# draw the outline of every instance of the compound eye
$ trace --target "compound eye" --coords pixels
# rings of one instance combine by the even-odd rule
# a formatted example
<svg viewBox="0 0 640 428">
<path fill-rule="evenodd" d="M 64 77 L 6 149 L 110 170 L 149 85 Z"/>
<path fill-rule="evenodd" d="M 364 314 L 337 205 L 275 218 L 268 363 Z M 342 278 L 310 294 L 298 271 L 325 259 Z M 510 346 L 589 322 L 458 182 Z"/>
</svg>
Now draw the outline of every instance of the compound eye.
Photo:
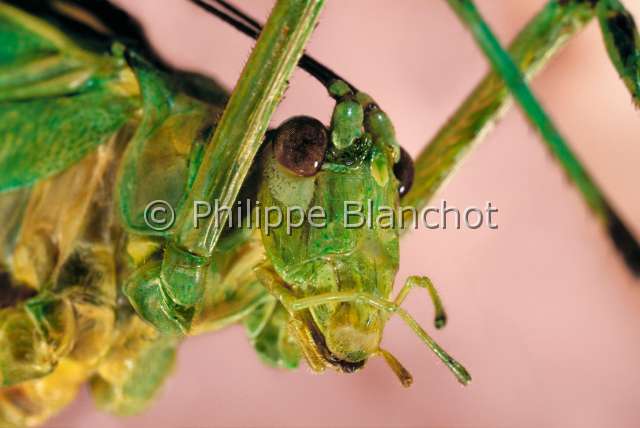
<svg viewBox="0 0 640 428">
<path fill-rule="evenodd" d="M 400 184 L 399 185 L 398 191 L 401 197 L 409 192 L 413 184 L 415 171 L 413 162 L 409 154 L 401 147 L 401 154 L 400 159 L 394 166 L 394 174 L 398 180 Z"/>
<path fill-rule="evenodd" d="M 329 133 L 326 127 L 319 121 L 313 118 L 305 116 L 299 116 L 288 120 L 277 129 L 274 144 L 274 155 L 279 163 L 294 174 L 305 177 L 312 177 L 318 172 L 324 161 L 329 142 Z"/>
</svg>

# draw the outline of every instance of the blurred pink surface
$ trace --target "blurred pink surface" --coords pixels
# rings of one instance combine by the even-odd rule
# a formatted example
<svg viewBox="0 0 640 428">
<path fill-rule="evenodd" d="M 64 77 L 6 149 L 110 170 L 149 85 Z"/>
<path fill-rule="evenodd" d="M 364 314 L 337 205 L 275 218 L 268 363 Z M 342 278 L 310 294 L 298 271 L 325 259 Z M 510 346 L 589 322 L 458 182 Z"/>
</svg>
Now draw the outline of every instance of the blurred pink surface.
<svg viewBox="0 0 640 428">
<path fill-rule="evenodd" d="M 419 231 L 404 239 L 397 286 L 410 274 L 428 274 L 438 285 L 451 319 L 448 327 L 433 336 L 471 371 L 474 382 L 463 388 L 402 322 L 393 319 L 385 333 L 385 345 L 414 373 L 415 385 L 405 391 L 382 361 L 375 358 L 357 375 L 325 374 L 317 377 L 304 368 L 294 372 L 282 372 L 262 366 L 239 327 L 187 340 L 181 348 L 177 368 L 154 405 L 143 415 L 122 420 L 97 412 L 86 392 L 47 427 L 316 427 L 325 426 L 568 427 L 637 426 L 640 421 L 640 283 L 632 278 L 592 216 L 520 113 L 514 109 L 435 198 L 463 208 L 491 201 L 499 208 L 497 231 Z M 416 155 L 489 68 L 477 48 L 443 1 L 329 0 L 308 51 L 373 95 L 394 120 L 401 144 Z M 618 209 L 640 237 L 640 200 L 638 193 L 640 154 L 640 121 L 626 91 L 607 60 L 597 28 L 594 23 L 552 63 L 533 86 L 569 141 Z M 141 19 L 158 49 L 174 63 L 214 75 L 231 88 L 252 46 L 248 39 L 182 0 L 121 0 L 117 1 Z M 275 125 L 291 115 L 311 114 L 327 122 L 332 104 L 319 85 L 299 70 L 274 121 Z M 545 0 L 478 0 L 478 5 L 504 42 L 508 40 L 543 6 Z M 431 325 L 432 310 L 425 293 L 415 292 L 406 306 L 426 327 Z M 272 1 L 235 2 L 264 20 Z M 625 3 L 640 17 L 639 0 L 629 0 Z"/>
</svg>

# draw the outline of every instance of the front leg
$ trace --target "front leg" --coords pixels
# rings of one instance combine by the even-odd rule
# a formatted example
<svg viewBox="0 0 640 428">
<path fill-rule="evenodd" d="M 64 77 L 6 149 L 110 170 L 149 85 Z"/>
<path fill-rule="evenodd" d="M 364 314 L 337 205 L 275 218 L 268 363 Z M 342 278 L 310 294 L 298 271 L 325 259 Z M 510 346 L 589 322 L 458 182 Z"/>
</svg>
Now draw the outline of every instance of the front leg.
<svg viewBox="0 0 640 428">
<path fill-rule="evenodd" d="M 269 292 L 288 313 L 288 328 L 291 333 L 297 342 L 304 357 L 312 371 L 319 373 L 324 371 L 328 365 L 319 351 L 316 346 L 313 338 L 308 328 L 304 325 L 304 321 L 295 312 L 292 307 L 297 297 L 295 297 L 268 263 L 264 263 L 256 268 L 255 272 L 258 279 Z"/>
<path fill-rule="evenodd" d="M 462 384 L 466 385 L 471 381 L 471 377 L 465 368 L 453 358 L 441 347 L 431 337 L 408 312 L 393 302 L 373 296 L 369 294 L 355 291 L 335 292 L 298 298 L 268 265 L 262 265 L 256 269 L 257 276 L 269 291 L 280 301 L 290 314 L 292 325 L 304 354 L 309 364 L 314 371 L 322 371 L 327 367 L 327 363 L 323 358 L 317 348 L 309 330 L 304 324 L 300 315 L 304 311 L 325 304 L 347 302 L 369 305 L 389 314 L 398 314 L 423 342 L 451 371 Z M 390 354 L 379 348 L 378 353 L 384 357 L 396 374 L 401 375 L 404 371 Z M 407 378 L 399 377 L 404 384 L 410 382 Z"/>
<path fill-rule="evenodd" d="M 267 127 L 318 19 L 323 4 L 323 0 L 278 0 L 246 65 L 212 137 L 207 144 L 189 190 L 177 215 L 177 221 L 166 246 L 162 262 L 153 261 L 136 272 L 129 280 L 125 291 L 131 302 L 141 316 L 167 332 L 185 334 L 189 331 L 196 307 L 205 292 L 204 283 L 208 269 L 227 220 L 227 213 L 209 218 L 199 228 L 190 208 L 195 206 L 197 201 L 217 201 L 220 207 L 232 207 L 236 200 L 262 142 Z"/>
<path fill-rule="evenodd" d="M 428 291 L 435 308 L 435 317 L 434 324 L 437 329 L 443 328 L 446 324 L 447 320 L 447 316 L 438 292 L 430 279 L 425 276 L 412 276 L 408 278 L 403 287 L 398 294 L 394 302 L 397 306 L 401 306 L 407 296 L 412 289 L 416 287 L 424 288 Z"/>
<path fill-rule="evenodd" d="M 151 238 L 131 237 L 128 247 L 129 254 L 138 266 L 131 274 L 127 275 L 123 291 L 139 316 L 163 334 L 172 335 L 195 335 L 218 330 L 243 319 L 269 297 L 264 288 L 257 280 L 253 269 L 264 259 L 264 250 L 257 230 L 245 242 L 227 250 L 215 252 L 209 263 L 201 281 L 203 288 L 202 295 L 197 301 L 186 304 L 177 303 L 173 296 L 175 291 L 167 289 L 168 284 L 162 280 L 161 273 L 160 248 Z"/>
<path fill-rule="evenodd" d="M 479 13 L 472 0 L 448 0 L 450 5 L 469 28 L 495 70 L 505 82 L 511 93 L 528 117 L 529 121 L 537 128 L 544 141 L 569 178 L 582 194 L 583 198 L 591 210 L 606 228 L 613 242 L 623 257 L 629 268 L 635 275 L 640 277 L 640 245 L 614 209 L 602 191 L 571 150 L 551 119 L 542 107 L 528 86 L 519 69 L 510 56 L 502 47 L 490 28 Z M 636 75 L 636 85 L 638 72 L 637 47 L 640 43 L 632 21 L 628 15 L 624 25 L 632 27 L 624 29 L 631 34 L 617 35 L 625 40 L 619 41 L 625 50 L 624 59 Z M 602 14 L 614 13 L 620 16 L 622 7 L 618 2 L 605 1 L 600 4 L 599 9 L 606 9 Z M 608 3 L 615 3 L 616 10 L 602 6 Z"/>
<path fill-rule="evenodd" d="M 511 99 L 506 85 L 497 72 L 492 71 L 485 77 L 453 115 L 424 148 L 416 159 L 414 185 L 410 192 L 402 198 L 402 205 L 414 207 L 419 210 L 427 206 L 435 194 L 450 177 L 456 169 L 477 143 L 481 142 L 496 122 L 509 108 Z M 508 51 L 527 80 L 533 78 L 561 48 L 572 37 L 584 28 L 594 18 L 594 9 L 586 2 L 560 2 L 552 0 L 545 7 L 517 36 Z M 411 224 L 411 212 L 406 212 L 404 224 Z"/>
<path fill-rule="evenodd" d="M 514 71 L 500 47 L 493 42 L 493 55 L 507 60 L 503 62 L 481 82 L 463 104 L 420 154 L 415 163 L 415 183 L 412 189 L 402 200 L 403 205 L 414 207 L 418 210 L 424 208 L 474 146 L 484 138 L 492 126 L 508 108 L 510 99 L 508 85 L 517 90 L 514 94 L 526 95 L 527 89 L 519 74 L 529 81 L 567 41 L 593 19 L 596 13 L 595 2 L 578 0 L 566 1 L 551 0 L 548 4 L 522 31 L 511 45 L 509 53 L 520 72 Z M 559 161 L 582 192 L 583 196 L 606 228 L 614 244 L 622 254 L 628 266 L 636 275 L 640 274 L 640 246 L 630 230 L 612 208 L 600 190 L 585 172 L 583 167 L 560 138 L 553 137 L 553 151 Z M 549 133 L 551 129 L 534 100 L 529 96 L 525 103 L 530 113 L 536 111 L 534 120 Z M 612 21 L 606 21 L 605 39 L 612 40 L 607 34 L 620 34 L 620 29 L 611 26 Z M 453 6 L 460 9 L 468 8 L 470 1 L 449 0 Z M 598 3 L 598 13 L 603 17 L 604 4 L 614 5 L 615 1 L 603 0 Z M 608 46 L 614 60 L 621 58 L 609 40 Z M 404 224 L 411 224 L 413 214 L 409 210 L 405 212 Z M 633 45 L 638 44 L 634 26 L 625 37 L 633 37 Z M 474 30 L 484 29 L 484 42 L 490 42 L 490 38 L 486 38 L 488 28 L 475 25 Z M 465 19 L 478 23 L 478 16 L 467 15 Z M 629 76 L 629 66 L 620 72 Z"/>
</svg>

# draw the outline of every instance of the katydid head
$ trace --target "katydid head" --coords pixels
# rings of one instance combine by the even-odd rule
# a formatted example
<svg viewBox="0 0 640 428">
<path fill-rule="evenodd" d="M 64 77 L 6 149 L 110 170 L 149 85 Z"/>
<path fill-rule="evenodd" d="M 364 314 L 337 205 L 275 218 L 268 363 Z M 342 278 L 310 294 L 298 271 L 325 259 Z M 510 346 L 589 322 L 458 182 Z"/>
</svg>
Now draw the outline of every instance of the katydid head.
<svg viewBox="0 0 640 428">
<path fill-rule="evenodd" d="M 380 347 L 383 331 L 390 314 L 398 314 L 450 369 L 464 385 L 471 379 L 464 368 L 439 347 L 400 305 L 409 290 L 416 286 L 428 289 L 436 306 L 436 326 L 442 326 L 444 312 L 431 282 L 425 277 L 411 277 L 393 302 L 390 297 L 399 263 L 399 197 L 408 191 L 413 181 L 413 167 L 410 157 L 397 144 L 393 127 L 388 117 L 370 97 L 337 79 L 329 88 L 330 95 L 337 101 L 328 131 L 318 120 L 304 117 L 292 118 L 267 137 L 260 164 L 262 177 L 258 197 L 263 220 L 261 224 L 262 240 L 268 258 L 266 265 L 257 269 L 258 278 L 290 313 L 289 326 L 310 366 L 318 372 L 330 366 L 345 372 L 353 372 L 363 367 L 371 356 L 382 356 L 404 386 L 412 384 L 411 375 L 394 356 Z"/>
<path fill-rule="evenodd" d="M 393 127 L 387 115 L 365 94 L 355 92 L 338 80 L 330 87 L 330 93 L 337 101 L 329 130 L 316 119 L 305 117 L 291 118 L 269 135 L 262 157 L 262 178 L 258 197 L 264 214 L 262 229 L 263 241 L 269 261 L 280 280 L 297 299 L 309 299 L 330 293 L 358 293 L 386 300 L 390 295 L 399 263 L 399 229 L 397 223 L 400 192 L 406 192 L 411 184 L 413 171 L 410 158 L 397 144 Z M 388 314 L 379 308 L 356 300 L 324 303 L 304 309 L 300 327 L 318 360 L 347 372 L 361 368 L 370 356 L 380 355 L 380 342 Z"/>
</svg>

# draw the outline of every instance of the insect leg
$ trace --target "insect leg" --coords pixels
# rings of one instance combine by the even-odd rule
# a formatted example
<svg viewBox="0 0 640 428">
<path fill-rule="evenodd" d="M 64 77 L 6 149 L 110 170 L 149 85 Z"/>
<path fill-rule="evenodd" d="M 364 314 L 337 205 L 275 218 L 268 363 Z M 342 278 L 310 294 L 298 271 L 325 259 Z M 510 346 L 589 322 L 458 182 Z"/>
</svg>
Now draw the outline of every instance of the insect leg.
<svg viewBox="0 0 640 428">
<path fill-rule="evenodd" d="M 632 18 L 616 0 L 589 1 L 583 0 L 553 1 L 529 24 L 512 45 L 511 53 L 527 78 L 532 77 L 561 45 L 593 18 L 596 3 L 611 58 L 636 98 L 639 85 L 638 68 L 640 57 L 637 53 L 638 37 Z M 493 72 L 476 90 L 417 160 L 419 186 L 403 200 L 421 209 L 450 175 L 458 163 L 476 142 L 481 140 L 491 124 L 506 110 L 509 94 L 501 78 Z M 608 229 L 614 243 L 623 254 L 628 264 L 634 272 L 640 272 L 640 247 L 628 229 L 606 201 L 599 190 L 584 172 L 580 165 L 560 139 L 560 151 L 572 159 L 559 158 L 567 170 L 576 172 L 577 178 L 573 178 Z M 196 4 L 228 22 L 249 36 L 256 37 L 261 28 L 259 23 L 222 0 L 191 0 Z M 331 82 L 338 79 L 336 75 L 313 59 L 304 55 L 299 65 L 316 77 L 328 87 Z M 453 7 L 462 11 L 473 3 L 464 0 L 449 0 Z M 214 10 L 212 3 L 217 3 L 228 11 Z M 630 46 L 636 47 L 631 52 L 622 52 L 621 48 L 629 51 Z M 411 213 L 407 213 L 405 221 L 410 220 Z M 510 57 L 502 55 L 502 59 Z"/>
<path fill-rule="evenodd" d="M 418 336 L 436 355 L 451 371 L 456 377 L 461 384 L 466 385 L 471 382 L 471 377 L 467 370 L 434 341 L 409 313 L 401 308 L 397 308 L 397 313 L 409 326 Z"/>
<path fill-rule="evenodd" d="M 316 306 L 330 303 L 349 302 L 359 302 L 370 305 L 391 314 L 396 312 L 416 334 L 452 372 L 462 384 L 466 385 L 471 381 L 471 377 L 465 368 L 440 347 L 417 322 L 412 316 L 403 309 L 392 303 L 364 293 L 352 292 L 336 292 L 319 295 L 294 301 L 291 306 L 294 311 L 298 311 Z"/>
<path fill-rule="evenodd" d="M 418 156 L 415 162 L 415 178 L 413 187 L 402 200 L 403 205 L 413 206 L 419 209 L 425 207 L 475 145 L 481 141 L 510 106 L 511 99 L 506 85 L 499 75 L 494 71 L 488 74 Z M 510 50 L 511 55 L 526 78 L 532 78 L 567 41 L 586 26 L 594 16 L 593 8 L 588 3 L 560 2 L 552 0 L 518 35 L 512 44 Z M 412 214 L 408 212 L 405 224 L 410 224 Z"/>
<path fill-rule="evenodd" d="M 256 279 L 253 269 L 264 257 L 264 250 L 257 230 L 245 242 L 224 251 L 217 251 L 210 260 L 202 282 L 203 291 L 200 299 L 192 305 L 188 306 L 176 303 L 166 291 L 160 277 L 160 260 L 145 262 L 144 251 L 156 252 L 157 248 L 152 245 L 148 238 L 140 237 L 129 243 L 128 252 L 141 265 L 127 277 L 122 290 L 138 314 L 163 334 L 182 335 L 195 335 L 218 330 L 241 320 L 268 298 L 268 294 Z"/>
<path fill-rule="evenodd" d="M 306 43 L 314 28 L 323 4 L 323 0 L 278 0 L 262 33 L 246 65 L 213 136 L 205 152 L 193 186 L 183 206 L 192 207 L 195 201 L 218 201 L 219 206 L 231 207 L 235 200 L 261 144 L 270 119 L 285 90 L 289 78 L 296 66 Z M 193 213 L 188 209 L 179 211 L 175 230 L 174 243 L 167 248 L 162 269 L 163 281 L 176 283 L 187 282 L 190 287 L 200 280 L 198 269 L 213 252 L 227 219 L 224 214 L 218 219 L 211 218 L 201 229 L 194 227 Z M 188 269 L 178 269 L 182 265 L 187 265 Z"/>
<path fill-rule="evenodd" d="M 140 317 L 151 324 L 161 333 L 171 335 L 186 335 L 190 328 L 194 310 L 194 307 L 185 307 L 175 304 L 169 296 L 167 296 L 160 279 L 161 263 L 156 260 L 143 265 L 127 277 L 122 290 L 132 306 Z"/>
<path fill-rule="evenodd" d="M 284 308 L 265 288 L 257 279 L 253 269 L 264 260 L 264 248 L 259 233 L 256 229 L 248 241 L 233 249 L 223 252 L 216 252 L 212 259 L 211 270 L 207 277 L 204 298 L 197 304 L 189 334 L 194 335 L 216 331 L 239 321 L 243 321 L 249 338 L 254 348 L 263 361 L 272 366 L 284 368 L 296 368 L 300 359 L 299 350 L 288 327 L 288 314 Z"/>
<path fill-rule="evenodd" d="M 428 291 L 435 308 L 435 319 L 434 323 L 436 328 L 439 329 L 443 328 L 446 324 L 447 320 L 447 316 L 438 292 L 430 279 L 425 276 L 410 276 L 407 280 L 395 299 L 394 302 L 397 306 L 401 306 L 408 294 L 413 288 L 418 287 L 424 288 Z"/>
<path fill-rule="evenodd" d="M 599 0 L 596 9 L 601 29 L 609 56 L 618 73 L 629 90 L 636 105 L 640 107 L 640 37 L 633 17 L 619 0 Z"/>
<path fill-rule="evenodd" d="M 297 298 L 284 286 L 275 273 L 265 266 L 261 266 L 256 271 L 258 277 L 265 286 L 283 305 L 289 311 L 294 320 L 297 312 L 317 306 L 331 303 L 354 302 L 370 305 L 390 314 L 397 313 L 429 348 L 435 353 L 452 372 L 462 384 L 466 385 L 471 381 L 471 377 L 465 368 L 440 347 L 406 311 L 394 303 L 365 293 L 357 292 L 334 292 L 303 298 Z M 313 370 L 320 371 L 324 368 L 319 361 L 314 357 L 313 346 L 305 346 L 305 342 L 300 343 L 302 350 L 310 364 L 317 362 L 319 369 L 312 366 Z M 304 333 L 297 336 L 304 337 Z M 392 367 L 396 372 L 397 367 Z"/>
<path fill-rule="evenodd" d="M 296 340 L 310 368 L 315 372 L 321 372 L 326 369 L 327 364 L 315 345 L 309 329 L 305 328 L 304 323 L 298 316 L 292 305 L 296 298 L 284 285 L 281 279 L 268 264 L 264 264 L 259 266 L 255 269 L 256 275 L 263 285 L 269 292 L 288 313 L 289 317 L 288 326 L 288 331 Z"/>
<path fill-rule="evenodd" d="M 472 147 L 484 137 L 490 128 L 506 109 L 510 100 L 506 85 L 499 74 L 495 71 L 489 74 L 418 157 L 415 164 L 416 176 L 414 188 L 403 198 L 403 204 L 420 208 L 424 207 L 459 164 Z M 552 0 L 517 37 L 510 49 L 511 56 L 526 79 L 531 78 L 564 43 L 594 17 L 595 12 L 592 2 L 575 0 L 564 2 Z M 588 201 L 607 228 L 612 239 L 625 258 L 632 271 L 640 272 L 640 247 L 628 229 L 606 201 L 599 190 L 585 173 L 581 165 L 563 144 L 556 144 L 555 149 L 563 166 L 569 171 Z M 405 221 L 411 221 L 412 212 L 405 212 Z M 457 1 L 458 6 L 469 3 Z"/>
<path fill-rule="evenodd" d="M 413 377 L 409 372 L 397 359 L 394 355 L 384 349 L 380 348 L 378 353 L 382 356 L 401 382 L 403 386 L 408 387 L 412 385 L 413 381 Z"/>
<path fill-rule="evenodd" d="M 577 186 L 586 202 L 591 209 L 607 229 L 613 242 L 618 249 L 633 273 L 640 277 L 640 245 L 630 232 L 598 186 L 570 149 L 550 118 L 532 93 L 520 71 L 510 56 L 501 46 L 499 42 L 476 8 L 472 0 L 447 0 L 469 28 L 497 72 L 504 80 L 514 97 L 527 115 L 530 121 L 538 130 L 554 156 L 559 162 L 572 182 Z"/>
<path fill-rule="evenodd" d="M 174 233 L 167 243 L 162 263 L 152 262 L 142 267 L 132 275 L 125 286 L 125 293 L 140 315 L 162 331 L 186 335 L 190 330 L 194 312 L 205 291 L 204 283 L 211 266 L 211 258 L 227 220 L 228 214 L 224 209 L 221 216 L 215 215 L 198 225 L 191 208 L 199 201 L 215 201 L 218 207 L 232 207 L 260 146 L 270 118 L 283 94 L 292 73 L 317 20 L 323 0 L 279 0 L 272 12 L 270 18 L 243 72 L 211 139 L 204 150 L 189 191 L 182 205 L 185 209 L 178 210 Z M 137 169 L 133 161 L 133 170 Z"/>
<path fill-rule="evenodd" d="M 189 0 L 190 2 L 227 23 L 246 35 L 256 40 L 262 31 L 263 27 L 261 23 L 225 0 Z M 321 83 L 328 90 L 332 83 L 339 80 L 347 83 L 353 93 L 359 92 L 354 86 L 336 73 L 314 58 L 307 54 L 303 54 L 298 65 Z"/>
</svg>

